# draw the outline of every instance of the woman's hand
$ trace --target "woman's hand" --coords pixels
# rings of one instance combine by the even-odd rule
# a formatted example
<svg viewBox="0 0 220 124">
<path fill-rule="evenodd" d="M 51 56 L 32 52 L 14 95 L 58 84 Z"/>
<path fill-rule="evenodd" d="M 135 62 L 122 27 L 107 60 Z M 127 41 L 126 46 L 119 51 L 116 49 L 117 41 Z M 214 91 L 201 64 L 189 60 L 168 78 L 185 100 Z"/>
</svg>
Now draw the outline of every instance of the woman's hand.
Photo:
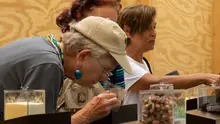
<svg viewBox="0 0 220 124">
<path fill-rule="evenodd" d="M 106 93 L 99 94 L 99 95 L 94 97 L 91 101 L 86 104 L 85 107 L 75 114 L 73 115 L 71 120 L 71 124 L 88 124 L 94 121 L 102 118 L 106 116 L 110 113 L 113 108 L 115 108 L 121 104 L 117 98 L 115 93 L 105 92 Z"/>
<path fill-rule="evenodd" d="M 201 80 L 202 78 L 204 82 L 205 80 L 205 84 L 210 85 L 220 85 L 220 75 L 216 74 L 199 74 L 201 78 Z"/>
</svg>

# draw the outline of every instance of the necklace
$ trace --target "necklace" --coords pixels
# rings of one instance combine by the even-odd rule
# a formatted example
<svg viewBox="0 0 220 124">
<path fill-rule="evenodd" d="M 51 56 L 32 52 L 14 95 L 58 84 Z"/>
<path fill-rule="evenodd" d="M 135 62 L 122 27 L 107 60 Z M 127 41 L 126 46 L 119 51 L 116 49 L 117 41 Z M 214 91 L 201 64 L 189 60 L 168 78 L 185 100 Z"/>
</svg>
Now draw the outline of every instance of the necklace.
<svg viewBox="0 0 220 124">
<path fill-rule="evenodd" d="M 58 46 L 58 42 L 52 34 L 50 34 L 46 37 L 48 41 L 52 44 L 55 49 L 58 56 L 58 57 L 62 63 L 63 66 L 63 54 L 61 48 Z"/>
</svg>

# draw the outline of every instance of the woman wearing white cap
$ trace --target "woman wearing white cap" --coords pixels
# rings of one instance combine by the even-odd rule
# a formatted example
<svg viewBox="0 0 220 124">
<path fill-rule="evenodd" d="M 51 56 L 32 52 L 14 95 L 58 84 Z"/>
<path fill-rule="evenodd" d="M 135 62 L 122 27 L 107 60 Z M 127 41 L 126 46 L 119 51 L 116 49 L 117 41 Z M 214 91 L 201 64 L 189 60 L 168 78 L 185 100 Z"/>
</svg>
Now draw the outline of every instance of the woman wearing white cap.
<svg viewBox="0 0 220 124">
<path fill-rule="evenodd" d="M 82 86 L 89 87 L 101 80 L 103 81 L 107 80 L 108 76 L 112 74 L 109 73 L 119 64 L 129 73 L 133 73 L 126 57 L 125 45 L 126 36 L 122 29 L 113 21 L 100 17 L 95 17 L 91 16 L 84 19 L 76 24 L 70 25 L 70 31 L 64 33 L 61 39 L 62 42 L 56 42 L 55 38 L 51 35 L 46 37 L 33 37 L 21 39 L 0 48 L 0 92 L 0 111 L 3 115 L 3 90 L 16 90 L 21 88 L 38 89 L 46 89 L 46 112 L 51 113 L 55 112 L 56 102 L 61 84 L 63 80 L 64 75 L 73 80 Z M 80 123 L 89 123 L 102 117 L 107 115 L 115 107 L 119 104 L 115 94 L 107 92 L 94 97 L 84 108 L 72 116 L 71 124 Z"/>
<path fill-rule="evenodd" d="M 115 70 L 112 71 L 112 76 L 110 76 L 108 81 L 112 83 L 105 83 L 101 81 L 93 86 L 92 88 L 84 87 L 77 84 L 72 80 L 68 78 L 65 79 L 62 86 L 57 102 L 57 112 L 63 112 L 67 111 L 73 113 L 73 114 L 79 110 L 89 101 L 95 96 L 104 91 L 104 88 L 109 87 L 109 84 L 116 84 L 115 87 L 119 86 L 118 88 L 120 87 L 125 88 L 124 77 L 124 72 L 122 68 L 118 65 Z M 98 16 L 108 18 L 113 21 L 117 21 L 117 17 L 120 9 L 121 9 L 121 3 L 120 5 L 121 0 L 73 0 L 70 7 L 64 10 L 58 15 L 56 19 L 56 23 L 60 28 L 63 33 L 69 31 L 69 23 L 76 21 L 76 22 L 80 21 L 84 18 L 90 16 Z"/>
</svg>

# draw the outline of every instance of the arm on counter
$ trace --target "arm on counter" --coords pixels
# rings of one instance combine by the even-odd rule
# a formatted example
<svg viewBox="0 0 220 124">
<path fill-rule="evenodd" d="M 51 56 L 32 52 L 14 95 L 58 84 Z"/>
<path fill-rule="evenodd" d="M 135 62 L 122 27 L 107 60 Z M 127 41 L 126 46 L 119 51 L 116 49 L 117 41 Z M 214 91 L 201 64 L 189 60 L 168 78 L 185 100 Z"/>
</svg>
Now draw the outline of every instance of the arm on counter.
<svg viewBox="0 0 220 124">
<path fill-rule="evenodd" d="M 151 84 L 156 84 L 160 82 L 168 83 L 169 84 L 173 84 L 175 88 L 180 89 L 184 89 L 196 86 L 202 84 L 210 84 L 214 83 L 220 79 L 220 75 L 212 74 L 196 74 L 186 75 L 176 76 L 170 75 L 172 76 L 166 76 L 158 77 L 148 73 L 146 73 L 136 82 L 129 88 L 129 90 L 136 91 L 140 90 L 144 90 L 149 89 Z"/>
</svg>

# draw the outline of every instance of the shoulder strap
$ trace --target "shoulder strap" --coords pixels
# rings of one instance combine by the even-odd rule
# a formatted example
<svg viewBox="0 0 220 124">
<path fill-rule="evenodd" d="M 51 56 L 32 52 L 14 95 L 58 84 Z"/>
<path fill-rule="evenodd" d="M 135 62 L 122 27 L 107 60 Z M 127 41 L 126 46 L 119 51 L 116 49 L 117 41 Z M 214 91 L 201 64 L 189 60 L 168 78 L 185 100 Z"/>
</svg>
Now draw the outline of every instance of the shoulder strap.
<svg viewBox="0 0 220 124">
<path fill-rule="evenodd" d="M 152 74 L 151 66 L 150 65 L 148 61 L 144 56 L 143 59 L 146 63 L 148 67 L 151 74 Z"/>
</svg>

